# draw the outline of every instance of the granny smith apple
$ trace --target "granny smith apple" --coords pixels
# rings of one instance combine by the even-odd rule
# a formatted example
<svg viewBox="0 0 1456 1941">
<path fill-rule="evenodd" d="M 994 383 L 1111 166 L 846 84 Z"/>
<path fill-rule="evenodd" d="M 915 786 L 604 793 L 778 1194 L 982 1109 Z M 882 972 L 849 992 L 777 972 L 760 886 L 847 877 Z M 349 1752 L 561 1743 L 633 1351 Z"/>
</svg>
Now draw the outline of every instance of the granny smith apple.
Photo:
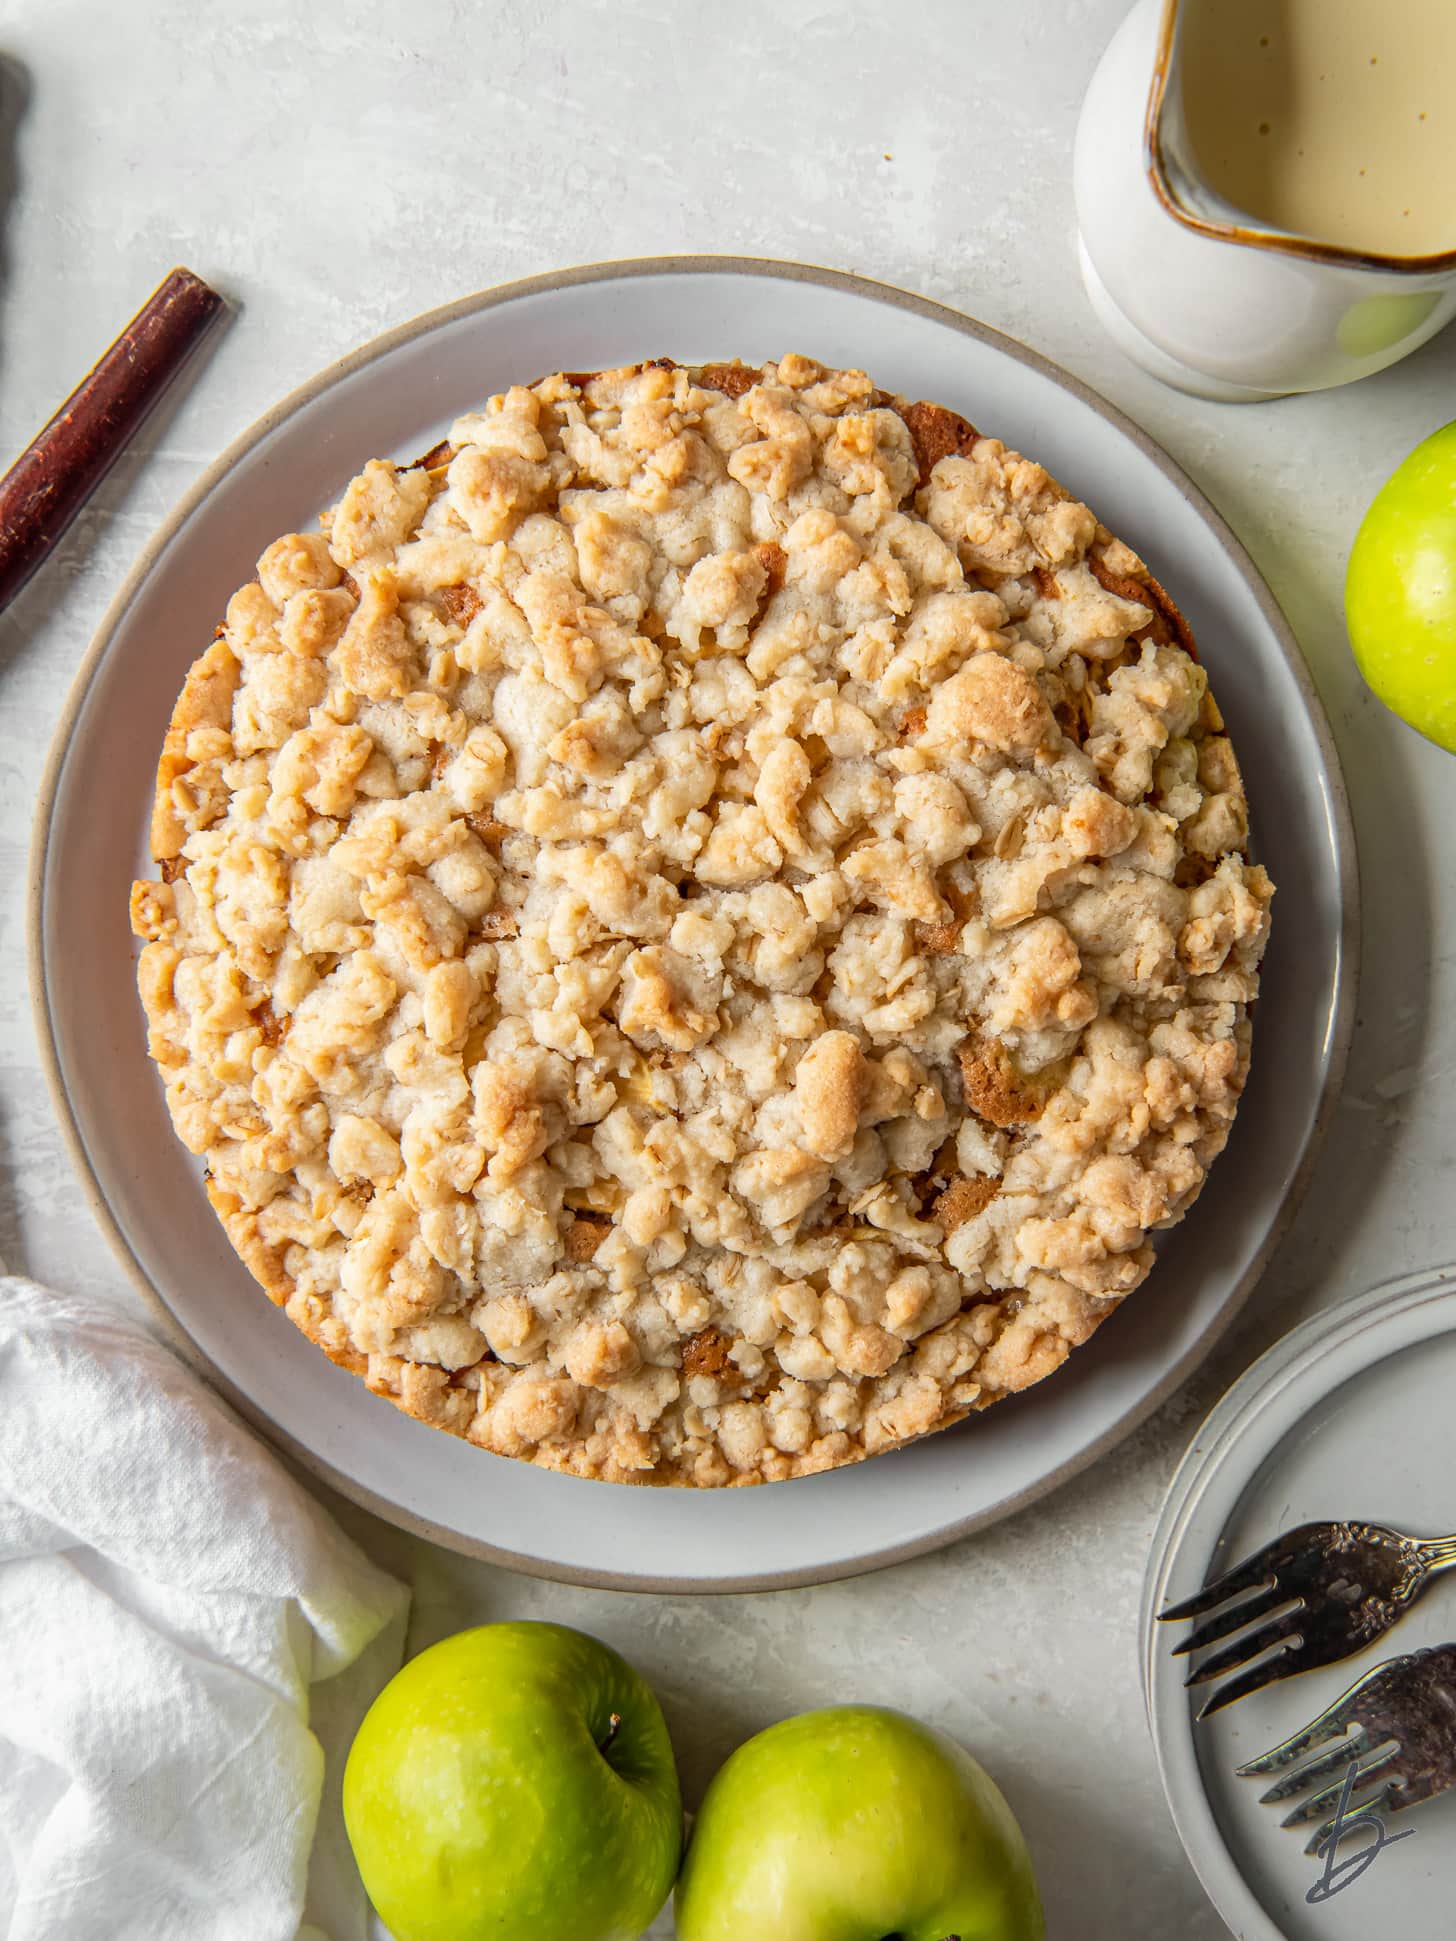
<svg viewBox="0 0 1456 1941">
<path fill-rule="evenodd" d="M 1345 592 L 1347 624 L 1356 659 L 1367 683 L 1387 706 L 1430 740 L 1456 751 L 1456 425 L 1454 421 L 1416 447 L 1379 490 L 1360 528 L 1349 560 Z"/>
<path fill-rule="evenodd" d="M 575 1630 L 549 1623 L 509 1622 L 467 1630 L 431 1647 L 409 1662 L 379 1694 L 354 1739 L 343 1780 L 343 1808 L 347 1830 L 368 1896 L 397 1941 L 632 1941 L 656 1918 L 671 1888 L 681 1855 L 683 1820 L 677 1769 L 662 1712 L 646 1681 L 613 1649 Z"/>
<path fill-rule="evenodd" d="M 675 1900 L 679 1941 L 921 1941 L 1044 1941 L 1044 1921 L 1027 1847 L 1010 1809 L 984 1769 L 954 1742 L 900 1712 L 850 1705 L 809 1712 L 771 1727 L 737 1749 L 712 1781 L 697 1817 Z"/>
</svg>

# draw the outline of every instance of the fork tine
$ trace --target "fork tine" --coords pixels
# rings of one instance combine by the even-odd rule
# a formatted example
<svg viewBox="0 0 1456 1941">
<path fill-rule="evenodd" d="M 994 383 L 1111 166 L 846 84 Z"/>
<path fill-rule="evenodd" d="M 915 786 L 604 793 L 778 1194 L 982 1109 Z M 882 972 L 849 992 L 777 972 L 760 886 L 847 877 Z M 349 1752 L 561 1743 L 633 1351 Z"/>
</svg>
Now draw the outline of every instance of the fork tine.
<svg viewBox="0 0 1456 1941">
<path fill-rule="evenodd" d="M 1372 1689 L 1386 1685 L 1392 1673 L 1403 1661 L 1393 1660 L 1373 1668 L 1350 1686 L 1305 1728 L 1268 1752 L 1237 1769 L 1238 1776 L 1260 1776 L 1281 1770 L 1301 1758 L 1303 1754 L 1345 1733 L 1354 1722 L 1365 1729 L 1357 1716 L 1361 1703 Z"/>
<path fill-rule="evenodd" d="M 1249 1662 L 1273 1645 L 1285 1643 L 1299 1634 L 1304 1609 L 1300 1602 L 1284 1616 L 1273 1619 L 1245 1636 L 1240 1636 L 1213 1653 L 1188 1674 L 1186 1684 L 1191 1687 L 1206 1683 Z"/>
<path fill-rule="evenodd" d="M 1319 1757 L 1286 1774 L 1260 1796 L 1260 1804 L 1274 1804 L 1298 1794 L 1339 1772 L 1342 1767 L 1372 1750 L 1372 1742 L 1363 1728 L 1359 1728 L 1352 1736 Z"/>
<path fill-rule="evenodd" d="M 1273 1585 L 1259 1594 L 1216 1612 L 1173 1647 L 1173 1656 L 1181 1656 L 1199 1651 L 1229 1636 L 1255 1620 L 1268 1615 L 1290 1600 Z"/>
<path fill-rule="evenodd" d="M 1350 1819 L 1367 1809 L 1370 1803 L 1364 1790 L 1373 1784 L 1380 1784 L 1391 1780 L 1399 1754 L 1399 1747 L 1388 1747 L 1366 1768 L 1357 1769 L 1345 1818 Z M 1343 1776 L 1333 1783 L 1319 1790 L 1290 1811 L 1279 1824 L 1284 1827 L 1294 1827 L 1317 1821 L 1339 1802 L 1346 1781 Z"/>
<path fill-rule="evenodd" d="M 1281 1545 L 1277 1542 L 1268 1545 L 1206 1584 L 1197 1594 L 1165 1609 L 1158 1614 L 1158 1622 L 1172 1622 L 1202 1616 L 1238 1593 L 1272 1586 L 1274 1574 L 1274 1555 Z"/>
<path fill-rule="evenodd" d="M 1346 1732 L 1351 1722 L 1348 1707 L 1360 1687 L 1356 1687 L 1342 1696 L 1308 1726 L 1268 1752 L 1237 1768 L 1237 1777 L 1258 1777 L 1282 1770 L 1302 1758 L 1305 1753 Z"/>
<path fill-rule="evenodd" d="M 1287 1660 L 1293 1655 L 1287 1648 L 1281 1648 L 1228 1680 L 1205 1701 L 1197 1716 L 1205 1720 L 1224 1708 L 1282 1678 L 1292 1674 Z"/>
</svg>

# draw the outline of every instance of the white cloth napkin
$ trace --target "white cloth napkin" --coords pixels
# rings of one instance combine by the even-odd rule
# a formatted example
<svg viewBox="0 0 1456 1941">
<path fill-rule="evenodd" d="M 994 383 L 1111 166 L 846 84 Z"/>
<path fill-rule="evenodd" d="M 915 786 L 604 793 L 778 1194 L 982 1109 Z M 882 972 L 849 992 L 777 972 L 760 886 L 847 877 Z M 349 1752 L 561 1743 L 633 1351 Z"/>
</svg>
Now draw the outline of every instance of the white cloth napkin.
<svg viewBox="0 0 1456 1941">
<path fill-rule="evenodd" d="M 367 1559 L 222 1401 L 124 1309 L 0 1277 L 0 1935 L 7 1941 L 293 1941 L 296 1936 L 358 1941 L 368 1913 L 337 1822 L 337 1767 L 366 1704 L 400 1661 L 407 1593 Z M 330 1808 L 314 1851 L 327 1754 L 310 1726 L 310 1709 L 330 1743 Z"/>
</svg>

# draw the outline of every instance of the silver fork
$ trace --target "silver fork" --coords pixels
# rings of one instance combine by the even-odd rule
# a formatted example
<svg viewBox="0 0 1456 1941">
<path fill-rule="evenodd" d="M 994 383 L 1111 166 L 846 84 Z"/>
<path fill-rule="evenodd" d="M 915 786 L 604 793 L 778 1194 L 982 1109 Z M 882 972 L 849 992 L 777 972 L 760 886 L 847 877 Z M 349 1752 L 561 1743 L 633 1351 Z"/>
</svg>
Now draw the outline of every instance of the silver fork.
<svg viewBox="0 0 1456 1941">
<path fill-rule="evenodd" d="M 1349 1776 L 1345 1768 L 1357 1762 L 1349 1798 L 1334 1817 L 1325 1818 L 1306 1846 L 1306 1852 L 1319 1853 L 1335 1831 L 1337 1819 L 1346 1824 L 1364 1814 L 1402 1811 L 1456 1786 L 1456 1644 L 1446 1644 L 1389 1660 L 1371 1671 L 1306 1728 L 1275 1749 L 1237 1769 L 1242 1777 L 1284 1774 L 1261 1797 L 1261 1804 L 1276 1804 L 1319 1786 L 1280 1822 L 1285 1827 L 1308 1825 L 1339 1804 Z M 1300 1766 L 1305 1754 L 1340 1738 L 1341 1744 Z"/>
<path fill-rule="evenodd" d="M 1201 1706 L 1202 1719 L 1275 1681 L 1346 1658 L 1382 1636 L 1409 1610 L 1436 1576 L 1456 1566 L 1456 1536 L 1421 1541 L 1374 1524 L 1330 1521 L 1305 1524 L 1293 1529 L 1210 1582 L 1198 1594 L 1158 1613 L 1161 1622 L 1208 1618 L 1174 1648 L 1174 1655 L 1186 1655 L 1231 1638 L 1191 1671 L 1186 1682 L 1191 1688 L 1235 1671 Z"/>
</svg>

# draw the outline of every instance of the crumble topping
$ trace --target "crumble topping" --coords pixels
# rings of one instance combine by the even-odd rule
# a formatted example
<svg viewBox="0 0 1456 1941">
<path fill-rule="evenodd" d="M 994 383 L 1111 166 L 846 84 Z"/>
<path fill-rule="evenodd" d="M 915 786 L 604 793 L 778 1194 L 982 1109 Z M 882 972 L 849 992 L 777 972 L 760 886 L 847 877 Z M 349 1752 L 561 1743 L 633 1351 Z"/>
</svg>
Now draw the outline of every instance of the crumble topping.
<svg viewBox="0 0 1456 1941">
<path fill-rule="evenodd" d="M 1138 558 L 1037 466 L 942 407 L 885 397 L 865 377 L 790 355 L 775 365 L 645 366 L 553 376 L 491 399 L 412 468 L 371 460 L 314 532 L 271 544 L 188 677 L 162 751 L 151 840 L 162 878 L 132 886 L 140 987 L 174 1123 L 240 1256 L 307 1336 L 409 1412 L 496 1452 L 593 1477 L 715 1485 L 792 1477 L 865 1457 L 945 1425 L 1051 1373 L 1151 1268 L 1151 1234 L 1185 1212 L 1227 1136 L 1242 1085 L 1272 886 L 1246 858 L 1247 808 L 1236 762 L 1181 615 Z"/>
</svg>

